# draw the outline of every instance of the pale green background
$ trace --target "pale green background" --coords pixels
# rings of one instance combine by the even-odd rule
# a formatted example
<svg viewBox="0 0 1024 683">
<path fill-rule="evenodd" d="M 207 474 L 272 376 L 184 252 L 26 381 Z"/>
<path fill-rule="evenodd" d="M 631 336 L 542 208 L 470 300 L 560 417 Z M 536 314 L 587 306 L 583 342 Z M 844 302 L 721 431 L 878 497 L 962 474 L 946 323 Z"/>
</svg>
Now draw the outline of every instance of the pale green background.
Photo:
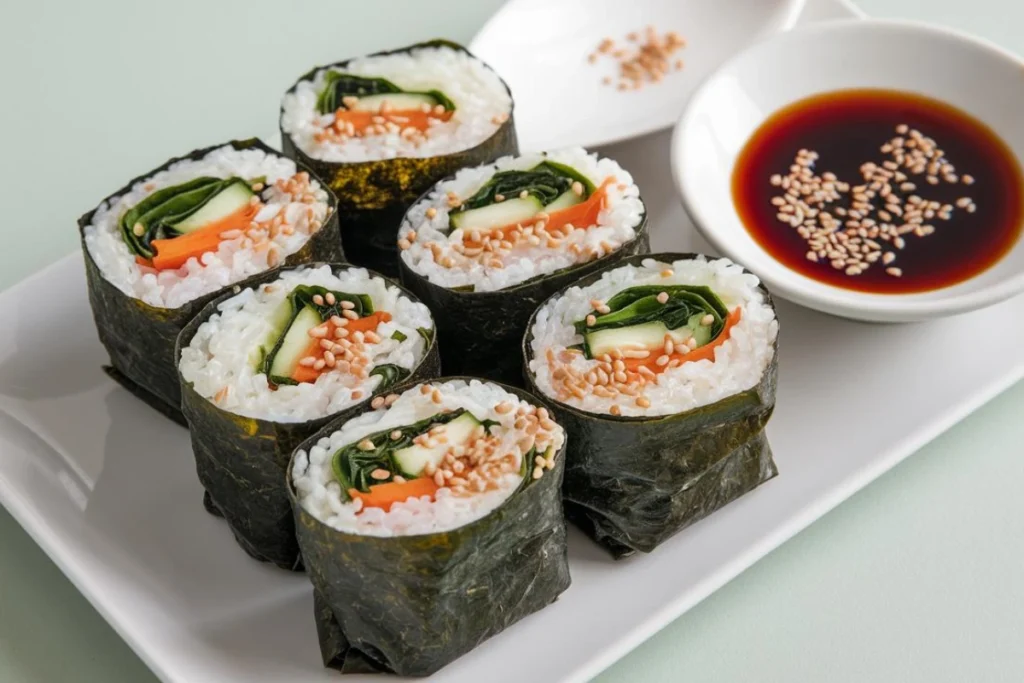
<svg viewBox="0 0 1024 683">
<path fill-rule="evenodd" d="M 1024 386 L 1016 386 L 778 550 L 604 673 L 599 681 L 773 682 L 870 681 L 928 682 L 1024 681 L 1024 419 Z M 182 151 L 235 137 L 264 134 L 274 129 L 277 98 L 297 74 L 318 63 L 435 36 L 468 40 L 502 0 L 405 0 L 276 2 L 223 0 L 100 0 L 93 2 L 5 2 L 0 22 L 0 71 L 2 78 L 0 179 L 7 214 L 0 230 L 7 242 L 0 250 L 0 286 L 6 286 L 76 248 L 75 217 L 126 180 Z M 5 512 L 0 511 L 0 683 L 84 682 L 149 683 L 156 679 Z M 1024 53 L 1024 3 L 1015 0 L 861 0 L 869 14 L 933 20 L 975 32 Z"/>
</svg>

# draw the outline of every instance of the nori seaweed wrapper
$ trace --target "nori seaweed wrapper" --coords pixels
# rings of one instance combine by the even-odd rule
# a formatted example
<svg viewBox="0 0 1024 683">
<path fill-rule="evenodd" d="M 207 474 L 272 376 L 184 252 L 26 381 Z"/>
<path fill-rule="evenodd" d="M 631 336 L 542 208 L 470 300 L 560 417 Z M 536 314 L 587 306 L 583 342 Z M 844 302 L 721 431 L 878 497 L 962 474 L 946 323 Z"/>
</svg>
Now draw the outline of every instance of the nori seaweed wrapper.
<svg viewBox="0 0 1024 683">
<path fill-rule="evenodd" d="M 503 156 L 518 154 L 518 144 L 514 126 L 514 101 L 508 119 L 487 139 L 474 147 L 438 156 L 418 158 L 405 157 L 361 162 L 334 162 L 315 159 L 299 149 L 287 132 L 281 126 L 282 146 L 285 154 L 311 168 L 337 194 L 342 238 L 347 260 L 393 277 L 398 275 L 397 231 L 407 208 L 437 181 L 464 167 L 481 165 Z M 462 45 L 446 40 L 436 39 L 393 50 L 374 53 L 370 57 L 410 52 L 417 48 L 446 47 L 470 54 Z M 344 68 L 352 59 L 314 68 L 299 78 L 286 94 L 293 92 L 300 82 L 312 80 L 318 71 L 328 68 Z"/>
<path fill-rule="evenodd" d="M 296 499 L 289 465 L 289 494 L 292 499 L 300 547 L 314 587 L 314 611 L 324 665 L 346 673 L 390 672 L 405 676 L 425 676 L 433 673 L 522 618 L 552 603 L 570 584 L 566 544 L 566 532 L 560 497 L 566 444 L 556 456 L 556 466 L 537 481 L 527 477 L 521 487 L 497 509 L 481 519 L 451 531 L 413 536 L 379 537 L 348 534 L 329 527 L 305 511 Z M 299 447 L 307 450 L 345 423 L 339 418 Z M 505 386 L 507 390 L 537 406 L 551 406 L 520 390 Z M 394 392 L 400 393 L 416 383 L 408 383 Z M 472 378 L 444 377 L 440 381 Z"/>
<path fill-rule="evenodd" d="M 775 341 L 773 358 L 756 386 L 708 405 L 671 416 L 631 417 L 587 412 L 549 398 L 536 385 L 528 364 L 533 358 L 531 346 L 535 314 L 530 320 L 522 346 L 528 389 L 552 402 L 555 420 L 567 430 L 569 445 L 563 491 L 566 517 L 618 559 L 638 551 L 649 552 L 667 539 L 778 474 L 764 430 L 774 408 L 777 379 L 778 336 Z M 639 265 L 646 257 L 665 262 L 696 258 L 696 254 L 661 253 L 630 258 L 617 265 Z M 573 284 L 583 288 L 597 281 L 603 273 L 596 273 Z M 762 283 L 761 290 L 768 305 L 775 307 Z"/>
<path fill-rule="evenodd" d="M 204 504 L 209 512 L 225 518 L 239 545 L 253 558 L 272 563 L 284 569 L 298 570 L 302 567 L 285 480 L 285 469 L 292 452 L 302 442 L 329 422 L 348 419 L 366 409 L 374 395 L 394 391 L 382 381 L 374 393 L 363 401 L 341 412 L 302 422 L 279 422 L 242 416 L 222 409 L 195 391 L 191 383 L 180 378 L 183 411 L 188 423 L 198 476 L 205 490 Z M 209 303 L 184 329 L 178 339 L 175 356 L 180 361 L 182 348 L 189 344 L 200 326 L 214 314 L 221 303 L 243 289 L 276 280 L 282 271 L 294 268 L 282 268 L 263 273 L 239 283 L 234 290 Z M 421 381 L 436 377 L 441 371 L 436 335 L 432 335 L 427 349 L 411 376 Z M 336 273 L 354 266 L 329 264 Z M 415 301 L 415 296 L 402 288 L 404 294 Z M 388 281 L 389 286 L 401 287 L 396 283 Z M 316 267 L 325 264 L 315 263 L 307 266 Z"/>
<path fill-rule="evenodd" d="M 462 374 L 486 378 L 516 386 L 523 386 L 523 370 L 520 346 L 530 318 L 540 304 L 551 296 L 575 283 L 578 279 L 619 264 L 630 256 L 647 254 L 650 249 L 646 206 L 633 239 L 623 244 L 619 249 L 596 260 L 530 279 L 522 283 L 497 291 L 468 292 L 439 286 L 413 270 L 400 258 L 401 281 L 434 311 L 442 350 L 442 365 L 446 373 Z"/>
<path fill-rule="evenodd" d="M 122 292 L 104 277 L 85 244 L 84 229 L 93 222 L 96 208 L 79 217 L 78 223 L 90 303 L 99 337 L 110 358 L 110 365 L 104 368 L 109 375 L 142 400 L 180 424 L 186 425 L 180 409 L 181 397 L 175 359 L 175 341 L 184 326 L 212 300 L 222 295 L 229 287 L 199 297 L 177 308 L 156 307 Z M 337 201 L 328 189 L 328 213 L 321 229 L 311 236 L 301 249 L 286 258 L 283 265 L 297 265 L 313 261 L 343 261 L 344 257 L 338 237 Z M 129 192 L 135 184 L 144 181 L 179 161 L 200 159 L 213 150 L 229 144 L 236 150 L 258 149 L 276 156 L 284 156 L 255 138 L 235 141 L 195 150 L 183 156 L 171 159 L 161 166 L 135 178 L 100 203 L 109 202 Z M 310 171 L 298 161 L 298 171 Z"/>
</svg>

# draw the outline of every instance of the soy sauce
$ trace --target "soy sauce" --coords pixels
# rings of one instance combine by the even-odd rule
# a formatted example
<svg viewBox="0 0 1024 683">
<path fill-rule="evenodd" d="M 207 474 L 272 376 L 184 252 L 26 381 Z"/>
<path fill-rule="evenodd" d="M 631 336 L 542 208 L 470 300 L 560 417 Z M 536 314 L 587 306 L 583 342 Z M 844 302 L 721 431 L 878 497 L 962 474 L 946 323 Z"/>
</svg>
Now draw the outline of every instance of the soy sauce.
<svg viewBox="0 0 1024 683">
<path fill-rule="evenodd" d="M 1019 239 L 1024 221 L 1024 179 L 1016 157 L 994 131 L 974 117 L 944 102 L 905 92 L 874 89 L 857 89 L 823 93 L 794 103 L 774 113 L 754 132 L 739 156 L 732 177 L 733 201 L 746 228 L 761 247 L 788 267 L 811 278 L 843 288 L 874 293 L 912 293 L 948 287 L 979 274 L 1001 259 Z M 897 167 L 917 188 L 904 192 L 895 181 L 888 190 L 902 202 L 913 196 L 954 206 L 948 221 L 936 217 L 922 222 L 935 230 L 923 237 L 914 232 L 902 235 L 904 244 L 901 249 L 875 235 L 873 241 L 881 246 L 880 257 L 852 276 L 829 257 L 808 260 L 809 244 L 796 228 L 778 219 L 780 208 L 771 202 L 786 191 L 771 181 L 773 174 L 787 175 L 800 149 L 818 153 L 811 167 L 817 176 L 830 172 L 852 187 L 866 185 L 861 166 L 867 162 L 881 163 L 890 157 L 880 148 L 900 134 L 906 128 L 919 131 L 941 148 L 943 160 L 954 166 L 956 182 L 927 183 L 928 172 L 916 174 L 901 165 Z M 838 206 L 849 212 L 853 202 L 852 191 L 826 205 L 832 213 Z M 849 213 L 841 218 L 842 230 L 864 243 L 869 239 L 846 227 Z M 871 201 L 874 206 L 884 206 L 886 201 L 877 195 Z M 970 213 L 965 207 L 966 198 L 974 205 Z M 902 219 L 892 215 L 892 224 L 899 225 Z"/>
</svg>

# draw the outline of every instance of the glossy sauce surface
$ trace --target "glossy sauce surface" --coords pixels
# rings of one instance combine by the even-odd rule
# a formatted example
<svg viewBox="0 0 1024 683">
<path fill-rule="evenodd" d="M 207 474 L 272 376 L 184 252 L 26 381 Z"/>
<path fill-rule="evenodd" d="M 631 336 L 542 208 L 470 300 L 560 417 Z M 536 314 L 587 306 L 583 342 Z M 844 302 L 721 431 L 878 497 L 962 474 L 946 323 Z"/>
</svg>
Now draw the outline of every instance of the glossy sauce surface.
<svg viewBox="0 0 1024 683">
<path fill-rule="evenodd" d="M 809 277 L 843 288 L 880 293 L 910 293 L 936 289 L 959 283 L 989 268 L 1011 249 L 1018 239 L 1024 222 L 1023 179 L 1017 158 L 988 126 L 964 112 L 942 102 L 914 94 L 886 90 L 864 89 L 828 92 L 793 103 L 771 115 L 748 140 L 735 165 L 732 180 L 732 197 L 743 223 L 758 244 L 786 266 Z M 860 226 L 848 228 L 849 214 L 837 217 L 842 225 L 829 231 L 843 231 L 863 244 L 869 239 L 880 246 L 878 257 L 851 275 L 846 264 L 836 267 L 835 253 L 811 261 L 812 244 L 791 224 L 782 222 L 773 198 L 785 196 L 787 188 L 772 183 L 772 175 L 787 176 L 800 149 L 819 154 L 809 166 L 815 176 L 834 173 L 838 183 L 849 183 L 850 192 L 821 206 L 821 211 L 836 213 L 836 208 L 851 209 L 855 189 L 869 184 L 862 169 L 865 162 L 896 164 L 887 170 L 907 175 L 903 182 L 891 182 L 887 193 L 898 199 L 882 198 L 876 188 L 871 212 L 861 212 L 875 221 L 875 232 L 859 233 Z M 890 201 L 905 202 L 915 195 L 923 201 L 935 201 L 952 208 L 946 221 L 935 214 L 918 225 L 933 225 L 931 233 L 901 232 L 902 249 L 893 234 L 876 235 L 878 225 L 887 222 L 876 214 Z M 937 185 L 927 182 L 928 171 L 920 174 L 893 160 L 892 151 L 882 152 L 882 147 L 896 138 L 911 141 L 902 126 L 932 139 L 941 152 L 941 164 L 950 163 L 955 170 L 939 177 Z M 890 213 L 893 230 L 917 228 Z M 916 185 L 911 191 L 899 189 L 906 181 Z"/>
</svg>

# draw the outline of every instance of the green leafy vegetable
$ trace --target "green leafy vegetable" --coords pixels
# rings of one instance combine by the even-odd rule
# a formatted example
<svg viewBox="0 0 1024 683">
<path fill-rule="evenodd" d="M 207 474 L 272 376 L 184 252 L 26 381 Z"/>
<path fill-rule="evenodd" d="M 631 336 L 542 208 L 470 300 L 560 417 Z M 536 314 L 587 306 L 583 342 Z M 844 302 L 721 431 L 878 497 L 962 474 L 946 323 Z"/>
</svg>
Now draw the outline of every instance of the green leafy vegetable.
<svg viewBox="0 0 1024 683">
<path fill-rule="evenodd" d="M 249 183 L 238 177 L 223 179 L 209 177 L 199 177 L 181 184 L 161 189 L 151 194 L 123 214 L 119 222 L 120 231 L 125 242 L 133 253 L 149 260 L 156 254 L 151 244 L 153 240 L 173 238 L 182 234 L 176 227 L 218 195 L 232 185 L 241 184 L 249 193 Z"/>
<path fill-rule="evenodd" d="M 405 334 L 398 330 L 396 330 L 392 333 L 391 338 L 397 341 L 402 342 L 409 338 Z"/>
<path fill-rule="evenodd" d="M 353 488 L 367 494 L 371 485 L 386 483 L 392 481 L 394 475 L 400 471 L 394 459 L 395 452 L 411 446 L 416 437 L 427 432 L 435 426 L 449 423 L 467 412 L 463 408 L 452 412 L 438 414 L 402 428 L 385 430 L 372 434 L 357 442 L 343 447 L 334 454 L 332 461 L 333 471 L 342 489 L 344 497 L 348 499 L 347 491 Z M 370 476 L 375 469 L 385 469 L 390 475 L 385 479 L 376 479 Z M 373 450 L 363 450 L 358 446 L 366 440 L 374 445 Z M 486 430 L 493 422 L 483 421 Z M 392 438 L 397 432 L 400 438 Z"/>
<path fill-rule="evenodd" d="M 434 331 L 431 329 L 420 327 L 417 328 L 417 332 L 425 342 L 428 346 L 433 342 Z"/>
<path fill-rule="evenodd" d="M 408 370 L 398 365 L 392 364 L 383 364 L 375 367 L 369 374 L 371 376 L 380 376 L 382 379 L 375 389 L 375 392 L 381 392 L 405 380 L 411 374 Z"/>
<path fill-rule="evenodd" d="M 627 288 L 605 302 L 610 312 L 603 314 L 593 311 L 589 314 L 595 317 L 594 325 L 587 325 L 586 318 L 573 323 L 576 332 L 584 337 L 583 349 L 587 358 L 591 358 L 589 335 L 602 330 L 637 326 L 652 322 L 662 322 L 667 330 L 677 330 L 694 324 L 694 320 L 699 320 L 710 314 L 713 318 L 708 341 L 715 339 L 722 330 L 729 311 L 718 296 L 707 286 L 675 285 L 644 285 Z M 665 303 L 660 302 L 657 297 L 663 293 L 669 296 Z"/>
<path fill-rule="evenodd" d="M 519 197 L 524 191 L 537 199 L 544 205 L 548 205 L 564 193 L 570 191 L 574 182 L 580 182 L 583 186 L 584 190 L 581 200 L 585 200 L 596 188 L 590 180 L 569 166 L 549 161 L 545 161 L 528 170 L 513 170 L 496 172 L 476 193 L 462 203 L 451 215 L 496 204 L 496 196 L 500 195 L 506 198 Z"/>
<path fill-rule="evenodd" d="M 402 93 L 424 95 L 431 97 L 436 103 L 441 105 L 448 111 L 453 111 L 455 107 L 454 103 L 442 92 L 435 89 L 424 91 L 406 91 L 389 80 L 382 78 L 369 78 L 333 71 L 329 71 L 326 75 L 326 86 L 319 94 L 317 102 L 317 111 L 321 114 L 333 113 L 340 108 L 344 108 L 343 97 L 363 97 L 374 95 Z"/>
</svg>

